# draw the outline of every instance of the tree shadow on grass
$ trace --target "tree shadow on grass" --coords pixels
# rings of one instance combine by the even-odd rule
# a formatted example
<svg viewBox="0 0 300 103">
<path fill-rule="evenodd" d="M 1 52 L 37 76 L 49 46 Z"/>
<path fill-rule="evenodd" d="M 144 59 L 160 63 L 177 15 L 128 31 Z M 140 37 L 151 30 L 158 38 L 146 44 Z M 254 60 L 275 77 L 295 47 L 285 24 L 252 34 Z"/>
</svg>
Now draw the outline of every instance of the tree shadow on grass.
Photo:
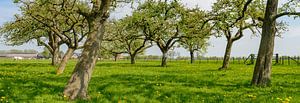
<svg viewBox="0 0 300 103">
<path fill-rule="evenodd" d="M 162 67 L 158 64 L 141 64 L 137 63 L 137 64 L 123 63 L 114 63 L 108 62 L 110 63 L 97 63 L 96 66 L 97 67 L 109 68 L 112 67 L 129 67 L 127 68 L 132 67 Z"/>
<path fill-rule="evenodd" d="M 95 83 L 97 80 L 97 84 L 90 85 L 95 87 L 97 91 L 101 92 L 103 96 L 99 98 L 98 97 L 94 98 L 92 96 L 92 102 L 96 102 L 100 99 L 104 99 L 111 102 L 118 102 L 118 99 L 125 96 L 130 98 L 134 98 L 134 96 L 138 95 L 143 97 L 143 99 L 150 100 L 147 102 L 151 102 L 151 100 L 156 100 L 162 102 L 173 102 L 168 99 L 172 98 L 174 101 L 181 102 L 189 102 L 193 101 L 194 102 L 198 101 L 197 96 L 201 97 L 203 99 L 218 101 L 220 102 L 223 101 L 224 94 L 217 91 L 212 93 L 208 92 L 201 91 L 201 88 L 209 88 L 207 89 L 220 88 L 226 91 L 231 91 L 237 88 L 245 88 L 246 84 L 242 83 L 237 85 L 217 83 L 213 81 L 208 80 L 192 79 L 174 75 L 162 75 L 158 76 L 152 75 L 139 75 L 121 74 L 113 75 L 102 77 L 93 78 L 91 83 Z M 126 101 L 133 102 L 137 102 L 135 97 L 135 99 L 130 99 Z M 195 89 L 195 91 L 191 90 L 184 90 L 187 89 Z M 225 88 L 231 88 L 226 90 Z M 210 98 L 214 96 L 216 98 Z"/>
</svg>

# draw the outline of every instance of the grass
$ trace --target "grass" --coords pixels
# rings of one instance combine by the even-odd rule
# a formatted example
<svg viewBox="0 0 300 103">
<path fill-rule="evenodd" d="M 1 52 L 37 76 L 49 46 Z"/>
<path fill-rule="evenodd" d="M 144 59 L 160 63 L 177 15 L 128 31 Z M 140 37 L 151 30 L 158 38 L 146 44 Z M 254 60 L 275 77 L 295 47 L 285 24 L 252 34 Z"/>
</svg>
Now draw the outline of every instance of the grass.
<svg viewBox="0 0 300 103">
<path fill-rule="evenodd" d="M 89 101 L 80 100 L 72 101 L 66 100 L 62 95 L 63 90 L 75 65 L 75 61 L 71 61 L 67 67 L 67 71 L 62 75 L 59 76 L 55 75 L 55 68 L 49 65 L 50 60 L 24 60 L 18 61 L 3 59 L 0 60 L 0 103 L 10 102 L 14 102 L 18 103 L 22 102 L 39 103 L 45 102 L 46 103 L 84 102 L 97 103 L 157 103 L 161 102 L 168 103 L 209 103 L 213 102 L 224 103 L 248 103 L 252 102 L 269 103 L 300 103 L 300 66 L 295 66 L 279 65 L 273 66 L 272 75 L 272 86 L 263 88 L 250 86 L 250 81 L 252 77 L 253 65 L 235 64 L 231 64 L 229 70 L 225 71 L 216 71 L 221 64 L 211 63 L 203 63 L 189 64 L 188 61 L 173 61 L 169 62 L 168 67 L 159 67 L 160 61 L 138 61 L 136 65 L 132 65 L 127 61 L 121 61 L 117 62 L 105 61 L 98 62 L 94 71 L 92 79 L 89 86 L 89 91 L 91 98 Z"/>
</svg>

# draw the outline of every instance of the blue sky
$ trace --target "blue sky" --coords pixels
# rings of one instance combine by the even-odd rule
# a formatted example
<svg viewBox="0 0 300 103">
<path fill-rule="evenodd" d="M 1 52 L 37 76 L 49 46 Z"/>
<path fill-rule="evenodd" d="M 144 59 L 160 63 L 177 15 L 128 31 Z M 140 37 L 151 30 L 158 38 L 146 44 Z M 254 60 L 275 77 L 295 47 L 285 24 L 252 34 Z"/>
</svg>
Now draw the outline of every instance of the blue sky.
<svg viewBox="0 0 300 103">
<path fill-rule="evenodd" d="M 276 38 L 275 45 L 275 53 L 278 53 L 282 55 L 289 55 L 293 56 L 296 55 L 300 55 L 300 46 L 298 46 L 300 43 L 300 19 L 293 20 L 295 19 L 291 18 L 285 17 L 280 19 L 285 21 L 288 22 L 289 26 L 288 25 L 289 30 L 283 34 L 282 33 L 282 38 Z M 258 50 L 260 39 L 261 38 L 253 36 L 249 33 L 251 32 L 246 32 L 245 36 L 242 39 L 235 42 L 232 48 L 232 56 L 246 56 L 252 53 L 256 54 Z M 0 0 L 0 25 L 1 25 L 5 22 L 10 21 L 13 19 L 13 15 L 17 13 L 19 13 L 18 8 L 15 4 L 12 3 L 12 0 Z M 213 38 L 209 40 L 212 46 L 211 45 L 208 49 L 208 53 L 205 54 L 205 56 L 223 56 L 226 44 L 226 40 L 224 37 L 218 38 L 211 37 Z M 43 47 L 37 47 L 35 43 L 28 43 L 24 45 L 20 46 L 7 46 L 3 43 L 5 42 L 0 41 L 0 50 L 19 49 L 35 49 L 39 51 L 43 51 Z M 191 7 L 198 5 L 200 7 L 209 10 L 211 4 L 216 0 L 182 0 L 183 3 L 188 6 Z M 117 9 L 114 13 L 112 13 L 111 17 L 115 18 L 119 18 L 123 16 L 124 16 L 130 12 L 129 7 L 125 7 L 121 9 Z M 161 55 L 161 54 L 160 50 L 156 47 L 152 47 L 146 51 L 146 54 L 151 55 Z M 181 56 L 188 56 L 189 54 L 185 49 L 179 48 L 175 50 L 179 52 Z M 63 49 L 65 48 L 64 46 Z"/>
<path fill-rule="evenodd" d="M 12 2 L 14 0 L 0 0 L 0 25 L 2 26 L 3 23 L 13 20 L 14 14 L 20 13 L 20 11 L 19 11 L 17 6 Z M 0 39 L 0 50 L 18 49 L 37 49 L 42 50 L 42 48 L 40 48 L 31 43 L 26 44 L 21 46 L 6 46 L 3 41 L 4 40 Z"/>
</svg>

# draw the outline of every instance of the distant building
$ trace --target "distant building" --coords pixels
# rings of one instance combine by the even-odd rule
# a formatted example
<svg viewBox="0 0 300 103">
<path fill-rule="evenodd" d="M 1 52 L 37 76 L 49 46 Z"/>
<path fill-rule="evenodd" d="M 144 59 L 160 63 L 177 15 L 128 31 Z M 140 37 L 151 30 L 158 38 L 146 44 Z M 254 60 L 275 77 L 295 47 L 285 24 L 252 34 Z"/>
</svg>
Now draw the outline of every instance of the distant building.
<svg viewBox="0 0 300 103">
<path fill-rule="evenodd" d="M 79 53 L 73 53 L 72 57 L 70 58 L 75 59 L 76 59 L 80 57 L 81 54 Z"/>
<path fill-rule="evenodd" d="M 3 53 L 5 54 L 0 54 L 0 58 L 13 58 L 17 57 L 26 58 L 37 58 L 38 57 L 38 53 Z"/>
</svg>

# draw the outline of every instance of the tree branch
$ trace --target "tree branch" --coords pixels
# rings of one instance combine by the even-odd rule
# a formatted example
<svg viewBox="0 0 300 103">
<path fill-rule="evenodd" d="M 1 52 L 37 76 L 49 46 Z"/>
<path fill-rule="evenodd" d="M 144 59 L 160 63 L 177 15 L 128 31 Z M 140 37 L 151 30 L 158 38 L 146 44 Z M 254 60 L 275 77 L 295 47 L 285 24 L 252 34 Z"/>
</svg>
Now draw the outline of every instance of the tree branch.
<svg viewBox="0 0 300 103">
<path fill-rule="evenodd" d="M 229 27 L 232 27 L 234 25 L 236 25 L 234 24 L 238 22 L 245 17 L 245 12 L 247 11 L 248 7 L 248 5 L 254 0 L 247 0 L 246 4 L 244 6 L 242 11 L 242 15 L 238 18 L 237 18 L 235 22 L 230 25 Z"/>
<path fill-rule="evenodd" d="M 273 20 L 275 20 L 283 16 L 289 15 L 300 16 L 300 12 L 282 12 L 284 13 L 277 14 L 274 18 Z"/>
</svg>

